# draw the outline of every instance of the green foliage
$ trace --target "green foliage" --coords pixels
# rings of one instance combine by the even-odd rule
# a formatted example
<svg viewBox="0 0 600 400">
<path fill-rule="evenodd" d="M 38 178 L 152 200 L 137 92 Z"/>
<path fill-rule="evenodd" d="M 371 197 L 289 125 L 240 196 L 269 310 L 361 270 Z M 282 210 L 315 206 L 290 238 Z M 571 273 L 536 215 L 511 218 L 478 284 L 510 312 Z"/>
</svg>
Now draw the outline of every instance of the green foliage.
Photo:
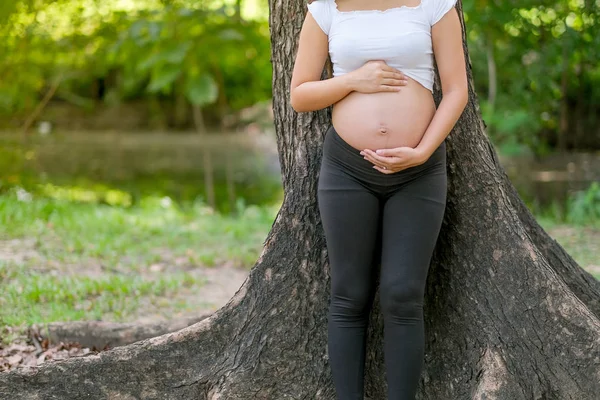
<svg viewBox="0 0 600 400">
<path fill-rule="evenodd" d="M 495 143 L 503 154 L 510 156 L 515 156 L 529 152 L 530 149 L 535 148 L 539 149 L 540 145 L 538 136 L 532 134 L 540 129 L 540 125 L 538 119 L 530 113 L 524 109 L 516 108 L 509 103 L 493 108 L 488 101 L 482 99 L 481 103 L 482 117 Z"/>
<path fill-rule="evenodd" d="M 588 188 L 587 190 L 575 192 L 574 194 L 570 196 L 567 205 L 566 221 L 570 223 L 582 225 L 589 223 L 593 221 L 600 222 L 600 184 L 597 182 L 593 182 Z"/>
<path fill-rule="evenodd" d="M 600 110 L 600 92 L 593 89 L 599 85 L 600 71 L 600 26 L 597 19 L 600 3 L 587 1 L 523 1 L 494 2 L 487 0 L 463 0 L 467 28 L 468 42 L 476 88 L 482 107 L 489 134 L 494 143 L 510 152 L 518 151 L 518 147 L 527 148 L 538 154 L 543 154 L 557 145 L 558 133 L 561 123 L 566 124 L 568 131 L 567 140 L 573 143 L 574 131 L 596 131 L 598 122 L 596 116 Z M 584 137 L 577 140 L 594 145 L 594 141 Z M 490 65 L 494 66 L 495 74 L 490 72 Z M 495 82 L 496 94 L 492 90 Z M 561 108 L 566 104 L 566 112 Z"/>
<path fill-rule="evenodd" d="M 91 109 L 99 99 L 113 104 L 134 99 L 147 99 L 159 113 L 165 104 L 184 101 L 210 109 L 217 102 L 233 111 L 270 98 L 272 78 L 268 20 L 243 20 L 233 17 L 234 1 L 182 0 L 173 1 L 145 0 L 126 2 L 115 0 L 77 0 L 29 1 L 7 0 L 0 9 L 0 54 L 4 54 L 0 66 L 0 114 L 13 117 L 28 114 L 55 82 L 61 81 L 55 98 Z M 599 3 L 591 1 L 537 0 L 494 2 L 487 0 L 464 0 L 462 4 L 467 24 L 468 43 L 475 82 L 490 137 L 502 150 L 511 154 L 527 151 L 543 154 L 556 147 L 561 126 L 566 126 L 566 145 L 587 148 L 597 146 L 597 140 L 589 132 L 597 132 L 600 98 L 600 46 Z M 265 14 L 268 6 L 264 1 L 259 4 L 264 10 L 256 14 Z M 107 91 L 101 96 L 98 89 L 101 81 Z"/>
<path fill-rule="evenodd" d="M 190 79 L 186 84 L 186 94 L 188 98 L 193 104 L 202 106 L 216 101 L 218 94 L 218 88 L 217 84 L 211 75 L 206 74 Z"/>
<path fill-rule="evenodd" d="M 73 1 L 58 0 L 51 2 L 37 2 L 28 8 L 23 2 L 13 1 L 3 14 L 8 23 L 0 29 L 4 40 L 0 44 L 0 53 L 7 55 L 0 65 L 3 78 L 0 82 L 0 114 L 11 115 L 30 112 L 53 83 L 60 80 L 56 98 L 81 106 L 92 107 L 99 96 L 97 86 L 100 79 L 106 87 L 105 100 L 113 103 L 143 97 L 151 97 L 173 99 L 183 95 L 190 103 L 202 106 L 214 104 L 220 95 L 231 108 L 238 109 L 269 98 L 271 89 L 269 34 L 267 21 L 243 21 L 228 16 L 228 7 L 210 8 L 207 2 L 177 1 L 165 5 L 159 1 L 144 1 L 126 6 L 117 1 L 79 0 Z"/>
</svg>

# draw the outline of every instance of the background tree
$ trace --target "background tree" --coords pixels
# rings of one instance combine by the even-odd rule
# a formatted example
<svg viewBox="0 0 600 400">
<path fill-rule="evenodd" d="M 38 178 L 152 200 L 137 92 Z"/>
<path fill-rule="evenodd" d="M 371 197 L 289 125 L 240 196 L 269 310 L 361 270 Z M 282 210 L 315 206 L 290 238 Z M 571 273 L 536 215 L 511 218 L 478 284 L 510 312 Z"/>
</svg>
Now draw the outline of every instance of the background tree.
<svg viewBox="0 0 600 400">
<path fill-rule="evenodd" d="M 268 3 L 263 0 L 141 0 L 134 2 L 86 0 L 5 0 L 0 7 L 0 50 L 5 56 L 0 64 L 0 127 L 23 126 L 60 76 L 62 82 L 51 100 L 69 104 L 77 112 L 128 103 L 140 103 L 148 109 L 148 128 L 194 129 L 195 121 L 189 96 L 192 83 L 197 94 L 200 76 L 206 77 L 211 66 L 220 68 L 226 93 L 226 110 L 235 111 L 270 98 L 271 90 L 271 70 L 268 45 L 268 25 L 264 18 L 241 18 L 241 9 L 251 2 L 259 15 L 264 13 Z M 468 40 L 473 61 L 474 88 L 482 95 L 480 102 L 487 132 L 502 154 L 534 153 L 542 156 L 552 151 L 591 150 L 600 148 L 599 110 L 600 106 L 600 64 L 599 3 L 592 0 L 526 0 L 514 1 L 464 0 L 464 11 L 469 25 Z M 210 126 L 219 126 L 223 108 L 213 102 L 202 106 L 202 114 Z M 164 61 L 182 56 L 182 64 Z M 39 117 L 52 118 L 42 112 Z M 112 52 L 119 47 L 118 57 Z"/>
</svg>

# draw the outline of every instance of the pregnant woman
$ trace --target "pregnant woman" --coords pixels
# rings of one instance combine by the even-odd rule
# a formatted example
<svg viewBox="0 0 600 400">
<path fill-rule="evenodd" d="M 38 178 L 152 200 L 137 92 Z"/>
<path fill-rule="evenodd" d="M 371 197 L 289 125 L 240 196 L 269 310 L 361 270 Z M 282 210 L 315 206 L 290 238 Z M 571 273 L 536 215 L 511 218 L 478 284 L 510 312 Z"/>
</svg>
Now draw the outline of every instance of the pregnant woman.
<svg viewBox="0 0 600 400">
<path fill-rule="evenodd" d="M 328 354 L 338 400 L 363 400 L 365 354 L 367 325 L 374 295 L 375 267 L 380 266 L 380 302 L 384 320 L 384 358 L 389 400 L 414 400 L 423 366 L 424 350 L 423 300 L 428 269 L 444 215 L 447 187 L 445 139 L 468 103 L 466 68 L 462 43 L 462 31 L 454 0 L 318 0 L 310 2 L 300 35 L 291 84 L 291 105 L 298 112 L 314 111 L 333 105 L 331 124 L 325 135 L 318 187 L 318 204 L 326 240 L 331 271 L 331 297 L 328 316 Z M 434 57 L 440 74 L 442 99 L 437 109 L 432 94 L 434 78 Z M 320 79 L 328 54 L 333 64 L 333 78 Z"/>
</svg>

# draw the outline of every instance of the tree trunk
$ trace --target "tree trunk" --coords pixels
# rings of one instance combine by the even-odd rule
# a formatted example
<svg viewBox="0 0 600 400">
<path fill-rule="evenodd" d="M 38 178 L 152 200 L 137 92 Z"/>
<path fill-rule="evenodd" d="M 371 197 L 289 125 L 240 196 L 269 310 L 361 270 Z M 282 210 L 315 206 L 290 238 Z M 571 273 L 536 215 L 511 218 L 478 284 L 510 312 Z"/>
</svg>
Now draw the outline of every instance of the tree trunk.
<svg viewBox="0 0 600 400">
<path fill-rule="evenodd" d="M 61 83 L 63 79 L 63 75 L 59 75 L 54 81 L 40 102 L 29 116 L 24 123 L 22 129 L 22 133 L 24 137 L 28 132 L 31 126 L 35 121 L 51 99 L 52 99 Z"/>
<path fill-rule="evenodd" d="M 235 12 L 234 16 L 237 21 L 241 21 L 242 19 L 241 12 L 242 4 L 242 0 L 236 0 L 235 5 Z"/>
<path fill-rule="evenodd" d="M 578 266 L 574 260 L 540 228 L 509 181 L 485 133 L 469 69 L 470 103 L 448 139 L 449 188 L 446 215 L 429 272 L 424 309 L 426 324 L 426 356 L 418 399 L 452 400 L 469 399 L 525 400 L 540 399 L 596 399 L 600 389 L 600 283 Z M 264 249 L 243 285 L 231 300 L 209 318 L 182 330 L 95 355 L 43 365 L 35 371 L 15 371 L 0 375 L 0 398 L 79 399 L 269 399 L 335 399 L 327 356 L 326 317 L 329 298 L 329 272 L 326 249 L 317 207 L 316 193 L 322 138 L 328 123 L 327 112 L 296 114 L 289 105 L 289 87 L 297 39 L 306 8 L 302 0 L 282 0 L 271 3 L 271 23 L 275 121 L 285 195 L 283 204 L 266 239 Z M 386 400 L 382 345 L 383 323 L 377 295 L 371 316 L 366 372 L 366 388 L 369 399 Z M 440 98 L 438 78 L 435 95 L 437 102 Z"/>
</svg>

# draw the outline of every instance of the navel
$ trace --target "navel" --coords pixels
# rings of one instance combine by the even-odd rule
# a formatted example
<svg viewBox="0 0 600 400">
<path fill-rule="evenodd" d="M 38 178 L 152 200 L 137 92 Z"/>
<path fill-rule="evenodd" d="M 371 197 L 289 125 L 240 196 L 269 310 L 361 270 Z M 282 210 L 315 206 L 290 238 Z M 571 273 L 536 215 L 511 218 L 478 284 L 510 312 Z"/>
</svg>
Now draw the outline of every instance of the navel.
<svg viewBox="0 0 600 400">
<path fill-rule="evenodd" d="M 387 126 L 383 125 L 385 124 L 380 124 L 378 128 L 378 133 L 379 133 L 383 135 L 387 134 L 388 130 Z"/>
</svg>

